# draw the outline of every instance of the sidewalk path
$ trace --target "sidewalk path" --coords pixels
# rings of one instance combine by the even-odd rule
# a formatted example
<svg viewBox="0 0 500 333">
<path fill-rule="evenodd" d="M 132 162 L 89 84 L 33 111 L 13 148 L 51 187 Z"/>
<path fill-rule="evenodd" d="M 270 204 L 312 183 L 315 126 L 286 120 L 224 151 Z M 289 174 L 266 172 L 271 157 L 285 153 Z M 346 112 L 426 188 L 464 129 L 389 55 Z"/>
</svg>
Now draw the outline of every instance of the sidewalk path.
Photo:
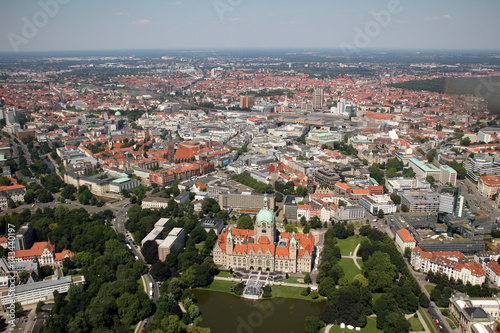
<svg viewBox="0 0 500 333">
<path fill-rule="evenodd" d="M 357 263 L 358 256 L 357 258 L 357 253 L 360 246 L 360 244 L 359 242 L 351 256 L 342 256 L 342 258 L 348 258 L 353 260 L 356 267 L 360 270 L 362 269 L 358 262 Z"/>
</svg>

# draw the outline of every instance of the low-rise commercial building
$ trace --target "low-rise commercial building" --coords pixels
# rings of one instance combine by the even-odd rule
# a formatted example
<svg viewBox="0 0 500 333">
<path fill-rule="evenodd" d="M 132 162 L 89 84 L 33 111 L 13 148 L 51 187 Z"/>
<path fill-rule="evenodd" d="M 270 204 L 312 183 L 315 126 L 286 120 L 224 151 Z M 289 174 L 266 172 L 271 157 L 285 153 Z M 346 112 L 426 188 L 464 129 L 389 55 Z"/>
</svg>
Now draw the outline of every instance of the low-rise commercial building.
<svg viewBox="0 0 500 333">
<path fill-rule="evenodd" d="M 373 215 L 377 215 L 379 211 L 383 211 L 385 215 L 386 214 L 391 214 L 396 212 L 396 206 L 391 200 L 389 195 L 367 195 L 361 197 L 360 201 L 360 205 Z"/>
<path fill-rule="evenodd" d="M 35 304 L 41 301 L 46 301 L 52 299 L 54 291 L 58 291 L 60 293 L 64 293 L 68 291 L 71 285 L 77 285 L 85 283 L 85 278 L 82 274 L 81 276 L 67 276 L 59 278 L 53 277 L 53 279 L 21 285 L 15 287 L 15 292 L 9 294 L 9 290 L 1 291 L 1 297 L 2 307 L 5 309 L 7 305 L 18 302 L 22 305 Z"/>
<path fill-rule="evenodd" d="M 439 205 L 440 203 L 439 198 L 439 194 L 431 193 L 406 193 L 401 196 L 401 204 L 407 206 L 410 212 L 420 213 L 425 212 L 434 212 L 439 210 Z"/>
</svg>

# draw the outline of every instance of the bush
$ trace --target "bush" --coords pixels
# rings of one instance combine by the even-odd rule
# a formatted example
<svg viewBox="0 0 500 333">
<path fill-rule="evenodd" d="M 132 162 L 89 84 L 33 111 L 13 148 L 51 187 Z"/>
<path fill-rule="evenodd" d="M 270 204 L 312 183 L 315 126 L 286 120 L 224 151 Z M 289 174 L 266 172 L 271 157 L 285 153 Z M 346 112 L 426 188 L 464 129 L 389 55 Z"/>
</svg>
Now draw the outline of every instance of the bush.
<svg viewBox="0 0 500 333">
<path fill-rule="evenodd" d="M 318 299 L 319 295 L 317 291 L 315 290 L 314 290 L 310 292 L 310 295 L 313 300 L 314 300 Z"/>
<path fill-rule="evenodd" d="M 272 289 L 270 285 L 266 285 L 264 288 L 263 293 L 263 297 L 264 297 L 268 298 L 272 296 L 271 291 L 272 293 Z"/>
<path fill-rule="evenodd" d="M 308 296 L 311 292 L 311 288 L 309 287 L 306 288 L 301 291 L 301 295 L 304 296 Z"/>
<path fill-rule="evenodd" d="M 235 288 L 234 291 L 235 294 L 240 295 L 243 293 L 245 285 L 242 283 L 238 283 Z"/>
</svg>

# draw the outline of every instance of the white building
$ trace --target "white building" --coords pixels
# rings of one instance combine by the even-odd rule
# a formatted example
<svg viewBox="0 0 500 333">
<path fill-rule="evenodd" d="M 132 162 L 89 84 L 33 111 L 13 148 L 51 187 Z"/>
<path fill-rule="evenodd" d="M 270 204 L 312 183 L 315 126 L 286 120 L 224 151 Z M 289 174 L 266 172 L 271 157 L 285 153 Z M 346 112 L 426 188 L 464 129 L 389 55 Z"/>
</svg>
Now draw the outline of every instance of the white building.
<svg viewBox="0 0 500 333">
<path fill-rule="evenodd" d="M 362 196 L 360 200 L 360 205 L 372 214 L 376 216 L 381 209 L 385 214 L 391 214 L 396 212 L 397 208 L 390 198 L 390 196 L 386 194 L 382 195 L 370 195 Z"/>
<path fill-rule="evenodd" d="M 168 199 L 160 197 L 149 197 L 143 199 L 141 205 L 142 209 L 155 209 L 166 208 L 170 199 Z"/>
<path fill-rule="evenodd" d="M 403 252 L 404 252 L 406 248 L 410 248 L 412 251 L 416 246 L 416 240 L 410 235 L 406 229 L 401 229 L 396 232 L 396 238 L 395 242 Z"/>
<path fill-rule="evenodd" d="M 170 221 L 170 219 L 168 218 L 160 218 L 155 224 L 153 230 L 145 237 L 141 240 L 141 247 L 142 245 L 143 247 L 146 242 L 151 240 L 152 241 L 156 240 L 161 233 L 165 227 Z"/>
<path fill-rule="evenodd" d="M 164 261 L 166 257 L 170 252 L 183 248 L 185 244 L 185 234 L 183 228 L 173 228 L 165 239 L 159 243 L 158 252 L 159 260 Z"/>
<path fill-rule="evenodd" d="M 488 280 L 496 287 L 500 287 L 500 266 L 496 261 L 492 261 L 487 264 L 485 268 Z"/>
<path fill-rule="evenodd" d="M 456 280 L 461 279 L 465 285 L 469 282 L 473 285 L 480 285 L 486 281 L 486 273 L 480 264 L 474 261 L 468 261 L 466 257 L 460 252 L 428 252 L 424 251 L 418 246 L 413 249 L 411 257 L 411 265 L 417 270 L 426 273 L 430 271 L 437 273 L 446 274 L 448 277 L 452 277 Z"/>
<path fill-rule="evenodd" d="M 47 280 L 21 285 L 15 287 L 15 292 L 9 295 L 9 291 L 7 290 L 1 292 L 1 297 L 2 307 L 5 309 L 7 305 L 18 302 L 22 305 L 35 304 L 41 301 L 46 301 L 52 299 L 54 291 L 58 291 L 59 293 L 63 293 L 67 292 L 72 284 L 82 284 L 86 281 L 83 275 L 81 276 L 67 276 L 59 278 L 52 278 L 51 280 Z"/>
</svg>

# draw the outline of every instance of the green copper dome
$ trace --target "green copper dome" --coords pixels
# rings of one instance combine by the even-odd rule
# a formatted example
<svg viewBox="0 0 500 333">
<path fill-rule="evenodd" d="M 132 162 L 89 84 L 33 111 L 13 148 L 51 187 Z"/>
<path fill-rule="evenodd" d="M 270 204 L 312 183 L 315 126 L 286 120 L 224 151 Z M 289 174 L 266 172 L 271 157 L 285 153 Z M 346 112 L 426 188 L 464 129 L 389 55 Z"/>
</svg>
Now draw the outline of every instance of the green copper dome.
<svg viewBox="0 0 500 333">
<path fill-rule="evenodd" d="M 121 112 L 120 111 L 116 111 L 115 114 L 115 116 L 122 116 Z"/>
<path fill-rule="evenodd" d="M 261 209 L 259 213 L 257 214 L 256 218 L 256 222 L 257 224 L 261 224 L 263 221 L 268 223 L 272 223 L 273 219 L 273 213 L 269 210 L 265 209 Z"/>
</svg>

